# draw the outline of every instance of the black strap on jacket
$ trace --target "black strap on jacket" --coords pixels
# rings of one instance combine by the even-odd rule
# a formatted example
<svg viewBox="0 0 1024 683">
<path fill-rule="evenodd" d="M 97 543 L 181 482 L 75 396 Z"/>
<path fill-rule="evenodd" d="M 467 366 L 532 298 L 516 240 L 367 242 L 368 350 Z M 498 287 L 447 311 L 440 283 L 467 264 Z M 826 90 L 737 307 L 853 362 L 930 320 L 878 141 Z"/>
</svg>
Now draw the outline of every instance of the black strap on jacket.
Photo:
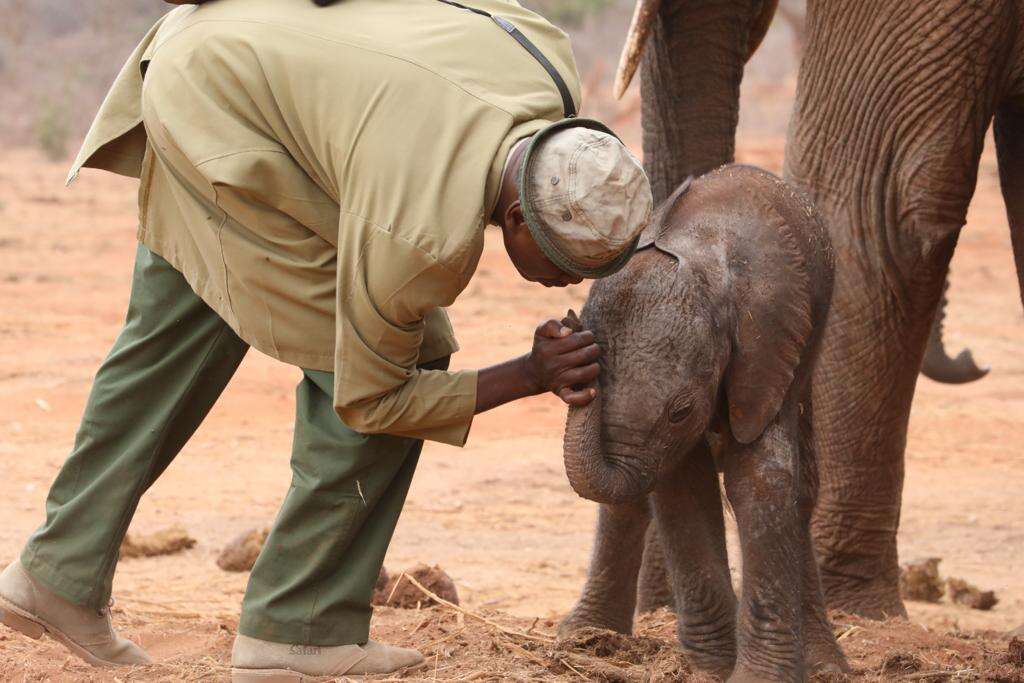
<svg viewBox="0 0 1024 683">
<path fill-rule="evenodd" d="M 568 87 L 558 71 L 554 66 L 532 41 L 531 41 L 509 21 L 501 17 L 493 15 L 486 11 L 461 4 L 452 0 L 438 0 L 442 3 L 486 17 L 490 19 L 521 45 L 542 66 L 552 79 L 561 96 L 565 118 L 574 118 L 577 114 L 574 101 Z M 318 6 L 327 6 L 333 4 L 337 0 L 313 0 Z"/>
<path fill-rule="evenodd" d="M 558 94 L 562 96 L 562 108 L 565 112 L 565 118 L 570 119 L 576 116 L 575 104 L 572 100 L 572 94 L 550 59 L 528 38 L 507 19 L 475 7 L 470 7 L 451 0 L 437 0 L 447 5 L 451 5 L 486 17 L 499 26 L 537 60 L 555 83 L 555 87 L 558 88 Z"/>
<path fill-rule="evenodd" d="M 574 118 L 577 113 L 573 99 L 568 87 L 558 71 L 536 45 L 531 41 L 509 21 L 480 9 L 467 6 L 451 0 L 438 0 L 442 3 L 489 18 L 522 46 L 542 66 L 552 79 L 561 96 L 565 118 Z"/>
</svg>

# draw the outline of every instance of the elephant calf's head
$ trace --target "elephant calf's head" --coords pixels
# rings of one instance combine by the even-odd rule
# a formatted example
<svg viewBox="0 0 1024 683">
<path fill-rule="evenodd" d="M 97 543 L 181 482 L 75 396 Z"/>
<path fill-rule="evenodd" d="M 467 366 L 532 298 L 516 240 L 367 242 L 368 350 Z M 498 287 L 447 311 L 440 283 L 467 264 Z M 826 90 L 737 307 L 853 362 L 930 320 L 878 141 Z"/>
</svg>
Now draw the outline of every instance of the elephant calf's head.
<svg viewBox="0 0 1024 683">
<path fill-rule="evenodd" d="M 565 437 L 565 463 L 570 482 L 580 495 L 600 502 L 619 503 L 642 495 L 654 488 L 664 458 L 688 454 L 719 416 L 728 424 L 733 439 L 741 443 L 753 443 L 777 415 L 810 351 L 829 302 L 832 269 L 826 232 L 809 204 L 774 176 L 751 167 L 728 166 L 702 177 L 667 201 L 641 241 L 641 249 L 624 271 L 595 283 L 583 312 L 583 324 L 593 331 L 603 351 L 599 398 L 585 408 L 570 410 Z"/>
</svg>

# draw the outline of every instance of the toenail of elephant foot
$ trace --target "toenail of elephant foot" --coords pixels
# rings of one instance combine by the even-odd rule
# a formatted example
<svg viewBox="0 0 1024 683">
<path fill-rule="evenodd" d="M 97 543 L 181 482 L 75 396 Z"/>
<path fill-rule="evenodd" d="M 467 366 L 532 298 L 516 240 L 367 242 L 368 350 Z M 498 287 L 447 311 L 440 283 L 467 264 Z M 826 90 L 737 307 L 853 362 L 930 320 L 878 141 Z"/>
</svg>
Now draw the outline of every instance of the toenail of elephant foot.
<svg viewBox="0 0 1024 683">
<path fill-rule="evenodd" d="M 832 663 L 828 663 L 813 668 L 809 671 L 811 679 L 817 683 L 839 683 L 849 680 L 848 676 L 853 672 L 848 665 L 840 666 Z"/>
<path fill-rule="evenodd" d="M 745 668 L 737 667 L 728 678 L 723 678 L 729 683 L 763 683 L 769 680 L 780 680 L 782 679 L 768 678 L 763 674 L 755 672 Z"/>
<path fill-rule="evenodd" d="M 830 646 L 823 645 L 819 647 L 812 646 L 807 648 L 806 657 L 807 669 L 810 674 L 819 677 L 823 680 L 841 680 L 842 676 L 851 672 L 851 668 L 842 652 Z"/>
<path fill-rule="evenodd" d="M 840 658 L 807 660 L 807 670 L 810 675 L 820 677 L 824 680 L 830 680 L 834 677 L 840 677 L 851 672 L 850 666 L 847 662 L 846 657 L 840 654 Z"/>
<path fill-rule="evenodd" d="M 692 653 L 685 653 L 688 662 L 693 669 L 710 675 L 719 680 L 725 681 L 733 672 L 735 664 L 734 658 L 730 656 L 726 657 L 711 657 L 699 655 L 695 655 Z"/>
<path fill-rule="evenodd" d="M 804 680 L 802 676 L 796 671 L 758 671 L 740 664 L 735 668 L 730 676 L 726 679 L 727 683 L 764 683 L 768 681 L 778 681 L 783 682 Z"/>
</svg>

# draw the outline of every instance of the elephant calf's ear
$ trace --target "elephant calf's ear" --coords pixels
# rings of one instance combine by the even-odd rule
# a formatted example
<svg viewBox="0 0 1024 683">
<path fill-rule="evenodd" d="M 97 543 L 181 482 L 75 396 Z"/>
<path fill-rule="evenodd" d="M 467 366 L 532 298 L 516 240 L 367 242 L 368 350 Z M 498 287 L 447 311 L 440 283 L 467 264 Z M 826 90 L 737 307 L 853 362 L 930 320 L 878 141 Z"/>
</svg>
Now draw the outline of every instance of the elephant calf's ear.
<svg viewBox="0 0 1024 683">
<path fill-rule="evenodd" d="M 780 411 L 813 329 L 809 278 L 801 252 L 786 222 L 781 220 L 750 227 L 749 238 L 736 246 L 739 253 L 730 258 L 735 319 L 732 356 L 725 375 L 725 387 L 731 430 L 737 441 L 747 444 L 756 440 Z"/>
</svg>

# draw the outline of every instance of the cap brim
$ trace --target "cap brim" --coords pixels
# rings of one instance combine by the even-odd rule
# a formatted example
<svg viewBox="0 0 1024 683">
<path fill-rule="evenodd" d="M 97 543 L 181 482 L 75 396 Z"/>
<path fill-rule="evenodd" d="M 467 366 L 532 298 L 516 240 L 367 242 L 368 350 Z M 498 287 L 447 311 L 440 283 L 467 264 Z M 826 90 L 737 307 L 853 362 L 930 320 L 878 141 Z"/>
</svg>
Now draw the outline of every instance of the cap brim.
<svg viewBox="0 0 1024 683">
<path fill-rule="evenodd" d="M 537 132 L 528 144 L 520 167 L 518 181 L 520 202 L 527 225 L 535 242 L 547 258 L 564 272 L 584 278 L 596 279 L 608 276 L 618 271 L 629 261 L 636 249 L 639 240 L 639 236 L 630 243 L 623 251 L 610 261 L 598 267 L 581 264 L 562 251 L 551 239 L 537 215 L 529 189 L 532 185 L 533 173 L 532 162 L 543 142 L 553 134 L 566 129 L 577 127 L 588 128 L 620 138 L 602 123 L 593 119 L 581 118 L 567 118 L 553 123 Z"/>
</svg>

